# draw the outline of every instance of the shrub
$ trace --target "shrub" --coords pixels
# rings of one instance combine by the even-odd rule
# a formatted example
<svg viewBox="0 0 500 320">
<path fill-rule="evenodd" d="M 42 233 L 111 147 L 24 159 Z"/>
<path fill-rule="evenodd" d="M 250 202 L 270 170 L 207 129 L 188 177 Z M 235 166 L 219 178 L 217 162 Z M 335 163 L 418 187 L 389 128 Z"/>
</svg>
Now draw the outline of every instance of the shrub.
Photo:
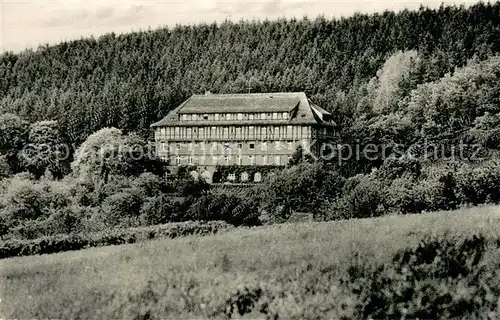
<svg viewBox="0 0 500 320">
<path fill-rule="evenodd" d="M 1 180 L 8 177 L 13 173 L 9 164 L 6 156 L 0 153 L 0 180 Z"/>
<path fill-rule="evenodd" d="M 254 225 L 259 224 L 258 215 L 257 204 L 247 200 L 235 194 L 213 193 L 209 193 L 201 197 L 194 202 L 188 210 L 187 215 L 191 220 L 200 220 L 204 221 L 219 220 L 225 221 L 236 226 L 241 225 Z"/>
<path fill-rule="evenodd" d="M 335 210 L 339 210 L 344 212 L 344 217 L 355 218 L 363 218 L 379 216 L 384 214 L 384 184 L 380 181 L 369 176 L 357 177 L 355 182 L 353 178 L 349 183 L 349 185 L 345 190 L 347 191 L 345 195 L 335 203 Z"/>
<path fill-rule="evenodd" d="M 190 177 L 186 179 L 181 179 L 177 180 L 175 186 L 175 190 L 177 190 L 178 194 L 185 197 L 195 197 L 195 198 L 199 197 L 210 189 L 210 185 L 206 181 L 202 179 L 196 179 L 196 180 Z"/>
<path fill-rule="evenodd" d="M 497 160 L 492 160 L 475 167 L 465 167 L 458 171 L 456 175 L 456 179 L 457 183 L 456 188 L 456 192 L 459 200 L 463 203 L 471 203 L 475 205 L 483 203 L 498 203 L 500 200 L 500 162 Z"/>
<path fill-rule="evenodd" d="M 85 216 L 84 209 L 85 208 L 69 206 L 59 210 L 49 209 L 50 214 L 47 218 L 34 220 L 27 220 L 19 221 L 16 225 L 11 224 L 6 238 L 11 239 L 34 239 L 46 236 L 51 236 L 61 234 L 68 234 L 85 231 L 83 224 L 83 220 Z"/>
<path fill-rule="evenodd" d="M 392 180 L 401 177 L 405 175 L 409 176 L 415 179 L 421 175 L 422 166 L 419 160 L 410 156 L 404 156 L 402 157 L 390 157 L 385 160 L 384 163 L 377 172 L 376 176 L 382 179 Z"/>
<path fill-rule="evenodd" d="M 154 197 L 159 195 L 166 190 L 167 187 L 164 180 L 158 176 L 152 173 L 148 172 L 142 174 L 137 178 L 132 180 L 132 187 L 138 189 L 147 197 Z"/>
<path fill-rule="evenodd" d="M 123 229 L 117 229 L 95 233 L 64 235 L 60 235 L 49 237 L 44 237 L 33 240 L 10 240 L 0 241 L 0 258 L 7 258 L 17 256 L 21 256 L 43 254 L 48 254 L 66 251 L 78 250 L 93 247 L 116 245 L 139 242 L 144 240 L 160 238 L 173 238 L 190 235 L 205 235 L 220 232 L 231 228 L 231 226 L 221 221 L 213 221 L 208 223 L 196 222 L 190 222 L 176 223 L 147 227 Z"/>
<path fill-rule="evenodd" d="M 227 298 L 223 306 L 225 306 L 224 310 L 220 310 L 229 318 L 233 318 L 233 316 L 241 317 L 246 314 L 251 313 L 253 309 L 257 307 L 259 300 L 263 297 L 264 291 L 258 286 L 254 287 L 245 287 L 234 291 L 229 298 Z M 266 311 L 266 305 L 260 305 L 260 312 L 265 313 Z"/>
<path fill-rule="evenodd" d="M 61 210 L 66 208 L 71 205 L 71 182 L 66 181 L 40 181 L 39 183 L 41 186 L 42 204 L 44 208 L 56 210 Z"/>
<path fill-rule="evenodd" d="M 111 195 L 110 197 L 106 198 L 103 204 L 103 209 L 109 213 L 115 215 L 123 216 L 134 215 L 138 215 L 143 200 L 141 197 L 140 193 L 133 189 L 129 189 L 119 193 Z"/>
<path fill-rule="evenodd" d="M 173 215 L 176 210 L 176 203 L 171 200 L 165 195 L 160 195 L 160 196 L 148 198 L 146 200 L 143 204 L 140 210 L 140 218 L 142 225 L 153 225 L 166 223 L 175 221 L 175 216 Z"/>
<path fill-rule="evenodd" d="M 284 216 L 279 218 L 287 219 L 291 211 L 310 212 L 314 213 L 319 210 L 325 201 L 336 199 L 341 193 L 344 180 L 334 169 L 322 163 L 311 163 L 303 162 L 298 165 L 287 168 L 269 177 L 263 184 L 261 190 L 263 203 L 262 208 L 269 212 L 276 212 L 281 206 L 286 208 Z"/>
<path fill-rule="evenodd" d="M 55 211 L 49 218 L 47 222 L 47 230 L 48 235 L 67 234 L 71 234 L 80 232 L 84 232 L 83 220 L 85 217 L 85 208 L 69 206 L 63 209 Z"/>
<path fill-rule="evenodd" d="M 23 178 L 14 177 L 14 178 L 10 180 L 3 198 L 3 209 L 2 215 L 13 223 L 23 220 L 40 218 L 46 214 L 43 205 L 44 200 L 43 195 L 44 190 L 43 186 Z"/>
<path fill-rule="evenodd" d="M 483 264 L 485 251 L 491 245 L 485 237 L 476 235 L 466 238 L 455 236 L 447 238 L 428 237 L 416 246 L 401 250 L 394 255 L 392 261 L 380 265 L 360 264 L 354 263 L 349 269 L 347 275 L 340 281 L 357 297 L 354 318 L 375 319 L 386 319 L 407 318 L 412 319 L 449 318 L 481 318 L 497 308 L 497 298 L 500 293 L 499 286 L 500 273 L 494 264 Z"/>
<path fill-rule="evenodd" d="M 400 178 L 396 178 L 385 190 L 385 207 L 390 211 L 401 213 L 417 213 L 426 209 L 426 205 L 424 196 L 417 187 L 417 183 L 409 176 L 405 176 Z"/>
<path fill-rule="evenodd" d="M 457 208 L 459 203 L 455 193 L 456 186 L 454 174 L 450 171 L 443 171 L 445 172 L 440 172 L 435 175 L 419 180 L 415 187 L 415 196 L 423 201 L 422 209 L 428 211 L 447 210 L 452 210 Z"/>
</svg>

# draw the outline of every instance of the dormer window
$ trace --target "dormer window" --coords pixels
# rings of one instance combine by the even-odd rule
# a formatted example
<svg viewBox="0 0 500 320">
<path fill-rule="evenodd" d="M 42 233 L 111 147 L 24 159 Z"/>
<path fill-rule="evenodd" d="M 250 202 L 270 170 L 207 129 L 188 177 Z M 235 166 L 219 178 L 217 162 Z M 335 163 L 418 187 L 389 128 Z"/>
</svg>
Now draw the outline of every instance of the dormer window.
<svg viewBox="0 0 500 320">
<path fill-rule="evenodd" d="M 229 112 L 227 115 L 226 113 L 226 120 L 232 120 L 232 116 Z"/>
<path fill-rule="evenodd" d="M 219 116 L 221 115 L 217 114 L 214 114 L 214 119 L 215 121 L 219 121 Z"/>
<path fill-rule="evenodd" d="M 254 114 L 249 114 L 249 120 L 254 120 Z"/>
<path fill-rule="evenodd" d="M 283 118 L 283 119 L 287 120 L 288 118 L 288 113 L 287 112 L 283 112 L 282 116 Z"/>
<path fill-rule="evenodd" d="M 182 120 L 185 121 L 187 120 L 187 114 L 183 114 L 182 116 Z"/>
<path fill-rule="evenodd" d="M 266 118 L 266 113 L 261 113 L 260 117 L 261 115 L 261 120 L 265 120 Z"/>
<path fill-rule="evenodd" d="M 243 120 L 243 114 L 242 113 L 238 113 L 237 115 L 237 119 L 239 120 Z"/>
<path fill-rule="evenodd" d="M 208 120 L 209 119 L 208 114 L 204 114 L 203 116 L 203 120 Z"/>
</svg>

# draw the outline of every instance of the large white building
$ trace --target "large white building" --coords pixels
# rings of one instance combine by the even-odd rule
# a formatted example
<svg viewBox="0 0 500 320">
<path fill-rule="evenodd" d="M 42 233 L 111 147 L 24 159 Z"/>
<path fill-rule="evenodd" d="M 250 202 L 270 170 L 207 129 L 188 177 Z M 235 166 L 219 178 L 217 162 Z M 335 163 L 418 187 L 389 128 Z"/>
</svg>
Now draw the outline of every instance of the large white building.
<svg viewBox="0 0 500 320">
<path fill-rule="evenodd" d="M 283 166 L 287 164 L 290 157 L 299 145 L 313 153 L 319 153 L 323 143 L 331 140 L 334 135 L 334 126 L 331 114 L 311 102 L 303 92 L 292 93 L 213 94 L 194 95 L 169 113 L 166 117 L 151 125 L 155 132 L 157 154 L 166 164 L 170 171 L 180 165 L 191 166 L 193 176 L 200 175 L 210 182 L 214 182 L 214 175 L 220 166 L 264 166 Z M 253 170 L 252 177 L 244 172 L 239 176 L 230 176 L 230 180 L 241 181 L 260 181 L 262 174 L 257 170 Z"/>
</svg>

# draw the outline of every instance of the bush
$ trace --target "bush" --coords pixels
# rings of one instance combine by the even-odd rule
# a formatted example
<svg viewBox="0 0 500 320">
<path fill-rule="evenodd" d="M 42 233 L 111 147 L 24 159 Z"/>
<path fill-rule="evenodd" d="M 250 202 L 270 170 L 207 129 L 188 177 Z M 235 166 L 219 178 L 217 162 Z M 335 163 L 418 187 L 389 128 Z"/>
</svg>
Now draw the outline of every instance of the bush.
<svg viewBox="0 0 500 320">
<path fill-rule="evenodd" d="M 133 243 L 145 240 L 161 238 L 173 238 L 190 235 L 205 235 L 220 232 L 231 228 L 231 226 L 221 221 L 207 222 L 209 223 L 195 222 L 188 222 L 167 224 L 149 227 L 122 229 L 86 234 L 60 235 L 49 237 L 44 237 L 33 240 L 10 240 L 0 241 L 0 259 L 18 256 L 45 254 L 84 249 L 91 247 L 95 247 Z"/>
<path fill-rule="evenodd" d="M 404 156 L 402 157 L 390 157 L 385 160 L 384 163 L 376 173 L 376 175 L 382 179 L 392 180 L 401 177 L 405 175 L 409 176 L 415 179 L 421 175 L 422 166 L 419 160 L 410 156 Z"/>
<path fill-rule="evenodd" d="M 85 208 L 79 207 L 67 207 L 53 213 L 49 218 L 47 222 L 47 230 L 48 235 L 67 234 L 71 234 L 75 233 L 84 232 L 83 220 L 85 217 Z"/>
<path fill-rule="evenodd" d="M 347 275 L 340 281 L 357 297 L 354 318 L 375 319 L 394 319 L 398 318 L 419 319 L 483 318 L 499 307 L 497 298 L 500 293 L 500 273 L 494 263 L 484 264 L 484 254 L 489 246 L 498 244 L 489 242 L 483 235 L 464 238 L 457 236 L 447 238 L 429 237 L 416 246 L 401 250 L 393 256 L 393 261 L 379 265 L 361 264 L 354 263 L 349 269 Z"/>
<path fill-rule="evenodd" d="M 13 173 L 9 164 L 6 156 L 0 153 L 0 180 L 1 180 L 8 177 Z"/>
<path fill-rule="evenodd" d="M 385 186 L 381 181 L 369 176 L 359 176 L 354 179 L 352 179 L 346 183 L 347 185 L 344 189 L 346 193 L 335 203 L 334 210 L 343 212 L 342 216 L 346 218 L 363 218 L 380 216 L 385 213 L 384 206 L 384 192 Z"/>
<path fill-rule="evenodd" d="M 164 180 L 158 176 L 152 173 L 144 173 L 135 179 L 132 180 L 132 187 L 138 189 L 147 197 L 154 197 L 159 195 L 164 192 L 167 188 Z"/>
<path fill-rule="evenodd" d="M 450 171 L 445 171 L 439 172 L 436 175 L 421 179 L 416 185 L 414 191 L 414 195 L 423 201 L 422 210 L 430 211 L 447 210 L 452 210 L 458 207 L 459 203 L 455 193 L 456 185 L 454 173 Z"/>
<path fill-rule="evenodd" d="M 129 225 L 130 223 L 134 224 L 133 220 L 140 215 L 140 211 L 144 201 L 143 196 L 137 189 L 127 189 L 122 192 L 111 195 L 103 201 L 102 208 L 103 218 L 105 222 L 111 226 L 116 226 L 122 224 Z"/>
<path fill-rule="evenodd" d="M 86 217 L 86 208 L 75 206 L 69 206 L 57 211 L 50 209 L 51 215 L 45 219 L 29 220 L 20 221 L 17 225 L 10 225 L 9 231 L 4 237 L 8 239 L 34 239 L 47 236 L 52 236 L 62 234 L 69 234 L 87 231 L 83 221 Z"/>
<path fill-rule="evenodd" d="M 415 206 L 415 198 L 416 194 L 415 189 L 415 182 L 411 179 L 407 177 L 402 178 L 397 178 L 391 183 L 389 187 L 385 189 L 385 205 L 388 209 L 390 211 L 399 213 L 418 212 Z"/>
<path fill-rule="evenodd" d="M 10 180 L 5 193 L 3 196 L 3 209 L 2 215 L 12 222 L 32 219 L 36 219 L 45 215 L 43 203 L 43 186 L 26 179 L 14 178 Z"/>
<path fill-rule="evenodd" d="M 160 196 L 148 198 L 143 204 L 140 210 L 140 218 L 142 225 L 153 225 L 166 223 L 175 221 L 176 203 L 168 198 L 168 196 L 164 195 L 160 195 Z"/>
<path fill-rule="evenodd" d="M 243 225 L 259 225 L 257 204 L 236 194 L 229 194 L 212 192 L 201 197 L 194 202 L 188 210 L 187 215 L 191 220 L 199 220 L 203 221 L 220 220 L 227 222 L 236 226 Z"/>
<path fill-rule="evenodd" d="M 500 162 L 497 160 L 492 160 L 473 168 L 469 167 L 465 167 L 458 171 L 456 175 L 456 191 L 458 199 L 463 203 L 470 203 L 475 205 L 483 203 L 496 203 L 500 202 Z"/>
<path fill-rule="evenodd" d="M 14 226 L 29 220 L 40 220 L 48 218 L 54 211 L 63 210 L 71 204 L 71 192 L 69 187 L 64 181 L 33 181 L 26 177 L 21 177 L 17 176 L 7 181 L 6 179 L 3 197 L 0 197 L 0 213 L 9 225 Z"/>
<path fill-rule="evenodd" d="M 274 220 L 287 219 L 292 211 L 317 213 L 321 208 L 325 201 L 336 199 L 341 193 L 344 182 L 344 178 L 338 174 L 338 172 L 328 165 L 319 162 L 311 164 L 306 162 L 303 162 L 297 165 L 287 168 L 270 176 L 262 185 L 260 189 L 262 200 L 262 209 L 280 216 L 283 212 L 283 216 Z M 280 210 L 281 206 L 286 209 Z"/>
<path fill-rule="evenodd" d="M 187 179 L 177 180 L 175 184 L 175 189 L 180 196 L 187 197 L 193 197 L 197 198 L 204 194 L 210 189 L 210 185 L 206 181 L 202 179 L 193 179 L 190 175 Z"/>
</svg>

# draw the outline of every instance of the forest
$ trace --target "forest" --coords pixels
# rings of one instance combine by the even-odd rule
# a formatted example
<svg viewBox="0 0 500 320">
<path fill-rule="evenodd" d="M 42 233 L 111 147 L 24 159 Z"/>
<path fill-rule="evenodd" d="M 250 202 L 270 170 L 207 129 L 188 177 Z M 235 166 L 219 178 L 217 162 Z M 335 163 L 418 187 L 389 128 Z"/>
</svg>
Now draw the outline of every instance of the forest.
<svg viewBox="0 0 500 320">
<path fill-rule="evenodd" d="M 316 221 L 457 208 L 464 205 L 500 202 L 500 165 L 497 154 L 500 137 L 500 3 L 478 3 L 470 7 L 442 5 L 439 9 L 421 8 L 415 11 L 388 12 L 330 20 L 320 17 L 271 21 L 245 21 L 183 26 L 76 40 L 17 53 L 5 52 L 0 57 L 0 232 L 4 239 L 31 239 L 59 234 L 94 232 L 120 227 L 133 227 L 191 220 L 223 220 L 234 225 L 253 225 L 286 221 L 292 211 L 312 212 Z M 312 161 L 298 150 L 288 167 L 270 174 L 262 184 L 240 189 L 214 188 L 181 174 L 170 182 L 162 178 L 160 164 L 153 156 L 138 160 L 133 153 L 150 153 L 152 134 L 149 126 L 191 95 L 207 91 L 222 93 L 304 91 L 317 104 L 332 113 L 338 126 L 338 144 L 348 146 L 384 145 L 377 157 L 352 161 Z M 437 152 L 429 153 L 428 144 L 439 147 Z M 125 145 L 134 151 L 122 154 Z"/>
<path fill-rule="evenodd" d="M 92 133 L 104 127 L 116 127 L 126 131 L 149 131 L 149 125 L 163 116 L 192 94 L 208 91 L 216 93 L 233 92 L 254 92 L 305 91 L 311 99 L 336 115 L 338 123 L 345 126 L 358 117 L 357 107 L 364 99 L 368 83 L 391 55 L 398 51 L 417 51 L 421 61 L 415 67 L 400 95 L 404 96 L 419 84 L 435 81 L 465 64 L 472 58 L 483 60 L 500 51 L 500 4 L 496 2 L 486 4 L 480 3 L 468 8 L 463 7 L 443 6 L 436 10 L 422 7 L 419 11 L 386 12 L 370 15 L 357 14 L 352 17 L 329 21 L 322 17 L 298 20 L 224 22 L 220 25 L 214 24 L 183 26 L 118 35 L 111 33 L 98 38 L 88 38 L 47 46 L 18 54 L 4 53 L 0 58 L 0 111 L 17 114 L 26 121 L 57 120 L 66 140 L 80 144 Z"/>
</svg>

